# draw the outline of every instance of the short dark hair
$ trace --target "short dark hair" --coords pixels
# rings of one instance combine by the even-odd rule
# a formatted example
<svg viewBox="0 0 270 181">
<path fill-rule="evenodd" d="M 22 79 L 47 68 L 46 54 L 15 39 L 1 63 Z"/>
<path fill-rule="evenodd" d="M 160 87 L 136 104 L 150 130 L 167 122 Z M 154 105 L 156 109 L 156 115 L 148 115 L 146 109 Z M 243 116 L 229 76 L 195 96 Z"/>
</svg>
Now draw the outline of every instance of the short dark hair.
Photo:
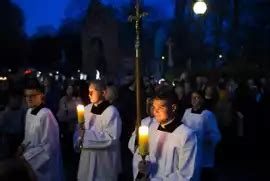
<svg viewBox="0 0 270 181">
<path fill-rule="evenodd" d="M 165 100 L 172 104 L 177 104 L 178 99 L 176 94 L 172 87 L 167 87 L 169 86 L 165 87 L 164 87 L 157 92 L 156 93 L 153 98 L 155 100 Z"/>
<path fill-rule="evenodd" d="M 27 80 L 26 78 L 25 85 L 24 89 L 27 89 L 36 90 L 42 93 L 44 93 L 44 88 L 40 83 L 38 80 L 39 79 L 33 78 L 28 78 Z"/>
<path fill-rule="evenodd" d="M 106 89 L 106 85 L 104 81 L 100 80 L 92 80 L 89 85 L 94 84 L 92 85 L 96 85 L 95 86 L 98 91 L 105 91 Z"/>
<path fill-rule="evenodd" d="M 199 90 L 194 90 L 193 92 L 192 90 L 192 95 L 193 93 L 197 94 L 202 97 L 203 101 L 205 99 L 204 95 L 205 95 L 203 91 Z"/>
</svg>

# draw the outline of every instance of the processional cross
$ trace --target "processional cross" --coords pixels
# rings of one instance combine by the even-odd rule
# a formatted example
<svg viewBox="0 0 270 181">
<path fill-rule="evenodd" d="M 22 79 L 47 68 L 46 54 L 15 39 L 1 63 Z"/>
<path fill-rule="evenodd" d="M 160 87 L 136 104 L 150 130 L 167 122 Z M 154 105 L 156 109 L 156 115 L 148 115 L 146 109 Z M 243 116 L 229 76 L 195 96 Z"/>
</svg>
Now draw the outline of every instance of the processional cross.
<svg viewBox="0 0 270 181">
<path fill-rule="evenodd" d="M 145 12 L 141 12 L 140 7 L 140 0 L 136 0 L 135 9 L 136 11 L 135 15 L 131 15 L 127 18 L 130 22 L 135 21 L 136 38 L 135 41 L 135 70 L 136 88 L 136 130 L 138 130 L 138 129 L 141 124 L 141 82 L 141 58 L 140 49 L 141 45 L 140 40 L 141 32 L 141 21 L 142 17 L 146 16 L 148 14 Z"/>
</svg>

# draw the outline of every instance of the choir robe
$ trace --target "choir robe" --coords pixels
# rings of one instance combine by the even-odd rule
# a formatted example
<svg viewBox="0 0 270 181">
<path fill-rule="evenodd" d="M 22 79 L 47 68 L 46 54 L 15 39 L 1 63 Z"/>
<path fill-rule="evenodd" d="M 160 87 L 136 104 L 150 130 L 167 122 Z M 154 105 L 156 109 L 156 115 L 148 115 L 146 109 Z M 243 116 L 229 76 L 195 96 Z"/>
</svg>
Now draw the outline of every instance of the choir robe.
<svg viewBox="0 0 270 181">
<path fill-rule="evenodd" d="M 121 170 L 121 163 L 120 150 L 119 139 L 121 132 L 121 119 L 117 110 L 113 105 L 110 105 L 106 100 L 97 106 L 91 104 L 85 107 L 85 124 L 84 122 L 85 131 L 83 139 L 83 147 L 81 153 L 78 174 L 78 181 L 116 181 L 117 177 Z M 80 138 L 77 139 L 79 142 Z"/>
<path fill-rule="evenodd" d="M 23 155 L 26 160 L 31 166 L 36 174 L 39 181 L 59 181 L 63 180 L 63 173 L 61 153 L 60 149 L 59 136 L 59 131 L 58 124 L 54 116 L 50 110 L 44 107 L 43 104 L 33 109 L 31 108 L 28 109 L 26 114 L 25 131 L 25 137 L 23 143 L 25 146 L 25 150 Z"/>
<path fill-rule="evenodd" d="M 201 167 L 208 167 L 210 168 L 214 166 L 215 148 L 217 143 L 220 141 L 221 137 L 217 124 L 216 118 L 212 112 L 205 109 L 203 111 L 203 109 L 196 111 L 192 110 L 192 108 L 188 108 L 185 112 L 183 116 L 182 121 L 184 124 L 192 129 L 196 132 L 198 140 L 198 148 L 199 160 Z"/>
<path fill-rule="evenodd" d="M 194 132 L 179 121 L 174 121 L 166 126 L 165 128 L 162 128 L 154 118 L 148 118 L 144 119 L 141 124 L 149 126 L 149 155 L 146 156 L 146 160 L 149 161 L 149 175 L 151 181 L 184 181 L 195 180 L 196 173 L 197 167 L 196 163 L 197 157 L 197 140 L 196 135 Z M 129 141 L 129 148 L 133 154 L 133 171 L 134 181 L 138 173 L 138 164 L 142 159 L 138 152 L 138 149 L 135 147 L 136 137 L 135 131 Z"/>
</svg>

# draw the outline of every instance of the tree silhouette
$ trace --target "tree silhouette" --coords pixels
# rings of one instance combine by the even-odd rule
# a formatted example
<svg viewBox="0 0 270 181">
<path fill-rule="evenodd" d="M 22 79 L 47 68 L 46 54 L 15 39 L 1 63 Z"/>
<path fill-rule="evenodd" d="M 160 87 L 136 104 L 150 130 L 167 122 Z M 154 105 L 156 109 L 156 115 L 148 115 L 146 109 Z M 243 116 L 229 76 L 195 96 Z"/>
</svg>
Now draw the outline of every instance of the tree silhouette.
<svg viewBox="0 0 270 181">
<path fill-rule="evenodd" d="M 24 60 L 25 50 L 25 45 L 26 41 L 24 31 L 24 18 L 23 13 L 20 8 L 11 2 L 11 0 L 1 0 L 0 3 L 0 21 L 1 25 L 0 32 L 0 55 L 1 65 L 14 67 L 16 63 L 16 62 L 20 62 Z"/>
</svg>

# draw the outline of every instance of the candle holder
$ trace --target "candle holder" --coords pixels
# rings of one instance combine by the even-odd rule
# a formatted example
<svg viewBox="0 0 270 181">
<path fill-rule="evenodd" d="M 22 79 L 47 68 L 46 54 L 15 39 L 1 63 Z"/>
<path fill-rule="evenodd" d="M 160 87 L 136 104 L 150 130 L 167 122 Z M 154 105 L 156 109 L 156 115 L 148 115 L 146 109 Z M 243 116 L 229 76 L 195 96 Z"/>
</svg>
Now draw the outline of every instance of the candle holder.
<svg viewBox="0 0 270 181">
<path fill-rule="evenodd" d="M 79 124 L 79 129 L 83 131 L 81 138 L 79 142 L 79 147 L 81 151 L 83 149 L 83 145 L 84 135 L 85 131 L 84 122 L 80 123 Z"/>
<path fill-rule="evenodd" d="M 144 161 L 139 162 L 138 166 L 138 170 L 139 170 L 137 175 L 135 179 L 135 181 L 148 181 L 150 180 L 149 173 L 149 168 L 148 168 L 149 166 L 147 162 L 148 161 L 142 160 Z"/>
<path fill-rule="evenodd" d="M 139 162 L 138 165 L 138 173 L 135 179 L 135 181 L 150 181 L 149 170 L 149 162 L 147 162 L 145 158 L 148 155 L 141 155 L 142 159 L 143 160 Z"/>
</svg>

